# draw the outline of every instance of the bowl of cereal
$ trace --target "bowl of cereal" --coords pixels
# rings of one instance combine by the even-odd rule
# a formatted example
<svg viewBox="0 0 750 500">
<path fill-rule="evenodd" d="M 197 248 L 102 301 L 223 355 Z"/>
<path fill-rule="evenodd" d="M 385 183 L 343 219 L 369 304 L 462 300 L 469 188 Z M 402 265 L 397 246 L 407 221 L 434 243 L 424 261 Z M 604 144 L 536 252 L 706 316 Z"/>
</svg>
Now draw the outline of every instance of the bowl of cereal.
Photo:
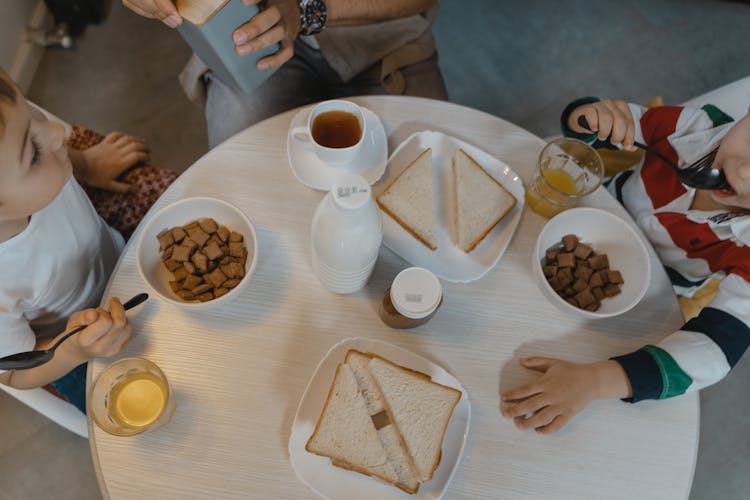
<svg viewBox="0 0 750 500">
<path fill-rule="evenodd" d="M 581 207 L 564 211 L 548 221 L 539 234 L 533 256 L 532 269 L 537 282 L 544 295 L 561 310 L 592 319 L 610 317 L 624 313 L 634 307 L 644 296 L 649 286 L 651 269 L 648 251 L 641 237 L 632 226 L 620 217 L 600 209 Z"/>
<path fill-rule="evenodd" d="M 194 197 L 181 200 L 164 207 L 152 215 L 140 233 L 136 250 L 136 261 L 138 270 L 142 277 L 157 294 L 169 302 L 194 307 L 225 302 L 239 294 L 249 281 L 257 260 L 257 238 L 252 224 L 245 214 L 235 206 L 222 200 L 204 197 Z"/>
</svg>

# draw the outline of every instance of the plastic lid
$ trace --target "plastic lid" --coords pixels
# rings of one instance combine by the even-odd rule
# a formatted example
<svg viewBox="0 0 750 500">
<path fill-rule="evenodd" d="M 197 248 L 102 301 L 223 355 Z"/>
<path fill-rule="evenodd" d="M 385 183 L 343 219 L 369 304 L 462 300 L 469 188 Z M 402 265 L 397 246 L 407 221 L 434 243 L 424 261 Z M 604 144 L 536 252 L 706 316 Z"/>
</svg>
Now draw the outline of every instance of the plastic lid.
<svg viewBox="0 0 750 500">
<path fill-rule="evenodd" d="M 397 311 L 404 316 L 413 319 L 421 319 L 431 314 L 438 306 L 442 297 L 442 286 L 437 277 L 431 272 L 425 269 L 417 267 L 412 267 L 401 271 L 394 280 L 390 292 L 391 301 Z"/>
<path fill-rule="evenodd" d="M 371 188 L 369 182 L 363 177 L 359 175 L 350 173 L 344 173 L 337 176 L 332 184 L 331 193 L 335 204 L 340 208 L 347 210 L 351 210 L 359 208 L 366 204 L 371 199 Z"/>
</svg>

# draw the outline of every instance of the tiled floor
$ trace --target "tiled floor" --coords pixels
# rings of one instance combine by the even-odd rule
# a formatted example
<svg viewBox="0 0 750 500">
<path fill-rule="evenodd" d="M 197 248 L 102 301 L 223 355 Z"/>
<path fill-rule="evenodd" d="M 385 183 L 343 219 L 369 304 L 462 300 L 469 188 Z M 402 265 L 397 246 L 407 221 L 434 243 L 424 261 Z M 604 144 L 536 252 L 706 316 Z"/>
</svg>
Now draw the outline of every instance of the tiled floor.
<svg viewBox="0 0 750 500">
<path fill-rule="evenodd" d="M 514 121 L 543 137 L 557 132 L 559 111 L 571 99 L 584 94 L 619 97 L 642 102 L 659 93 L 669 102 L 677 103 L 750 74 L 747 35 L 750 7 L 747 3 L 700 0 L 627 0 L 600 2 L 569 0 L 564 2 L 493 0 L 442 0 L 436 30 L 443 71 L 452 99 Z M 207 150 L 202 110 L 188 103 L 175 79 L 189 52 L 177 34 L 160 24 L 134 16 L 116 1 L 105 24 L 89 29 L 75 51 L 48 50 L 31 88 L 30 98 L 68 121 L 86 124 L 101 131 L 122 130 L 148 139 L 156 163 L 182 171 Z M 86 499 L 99 497 L 86 441 L 63 430 L 0 392 L 0 499 Z M 691 500 L 750 498 L 750 429 L 746 417 L 750 412 L 750 362 L 746 358 L 723 383 L 705 390 L 701 396 L 701 443 Z"/>
</svg>

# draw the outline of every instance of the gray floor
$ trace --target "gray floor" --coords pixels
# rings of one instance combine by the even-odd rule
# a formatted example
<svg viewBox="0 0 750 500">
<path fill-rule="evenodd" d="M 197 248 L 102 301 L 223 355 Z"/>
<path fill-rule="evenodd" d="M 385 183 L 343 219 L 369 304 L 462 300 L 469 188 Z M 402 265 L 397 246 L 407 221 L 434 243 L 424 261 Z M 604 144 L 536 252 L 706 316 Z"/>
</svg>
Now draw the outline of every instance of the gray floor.
<svg viewBox="0 0 750 500">
<path fill-rule="evenodd" d="M 670 103 L 677 103 L 750 74 L 747 30 L 750 6 L 746 3 L 699 0 L 561 1 L 443 0 L 436 28 L 442 68 L 452 100 L 507 118 L 544 137 L 557 132 L 560 109 L 572 98 L 583 95 L 618 97 L 641 102 L 660 94 Z M 32 85 L 29 98 L 69 121 L 86 124 L 101 131 L 122 130 L 148 139 L 156 163 L 182 171 L 207 150 L 202 111 L 187 102 L 176 82 L 176 74 L 190 54 L 177 34 L 157 23 L 136 17 L 114 2 L 112 13 L 103 25 L 89 29 L 75 51 L 48 50 Z M 0 495 L 2 499 L 72 498 L 83 499 L 99 497 L 86 442 L 60 429 L 6 395 L 0 396 Z M 750 426 L 746 425 L 750 404 L 747 382 L 750 378 L 750 362 L 746 358 L 725 381 L 701 393 L 701 443 L 691 500 L 750 498 Z"/>
</svg>

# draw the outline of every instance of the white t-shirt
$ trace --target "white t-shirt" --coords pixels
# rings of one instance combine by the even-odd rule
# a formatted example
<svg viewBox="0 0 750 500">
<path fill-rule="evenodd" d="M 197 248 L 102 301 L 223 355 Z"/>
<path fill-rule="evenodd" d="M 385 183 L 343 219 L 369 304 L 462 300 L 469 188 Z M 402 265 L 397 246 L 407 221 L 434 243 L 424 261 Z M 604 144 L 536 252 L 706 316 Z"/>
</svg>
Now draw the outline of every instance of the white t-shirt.
<svg viewBox="0 0 750 500">
<path fill-rule="evenodd" d="M 72 176 L 57 196 L 48 206 L 32 216 L 28 225 L 21 233 L 0 244 L 0 357 L 34 349 L 37 336 L 54 335 L 64 330 L 68 318 L 73 312 L 98 305 L 109 277 L 125 244 L 122 236 L 106 224 L 97 213 L 80 185 Z"/>
</svg>

